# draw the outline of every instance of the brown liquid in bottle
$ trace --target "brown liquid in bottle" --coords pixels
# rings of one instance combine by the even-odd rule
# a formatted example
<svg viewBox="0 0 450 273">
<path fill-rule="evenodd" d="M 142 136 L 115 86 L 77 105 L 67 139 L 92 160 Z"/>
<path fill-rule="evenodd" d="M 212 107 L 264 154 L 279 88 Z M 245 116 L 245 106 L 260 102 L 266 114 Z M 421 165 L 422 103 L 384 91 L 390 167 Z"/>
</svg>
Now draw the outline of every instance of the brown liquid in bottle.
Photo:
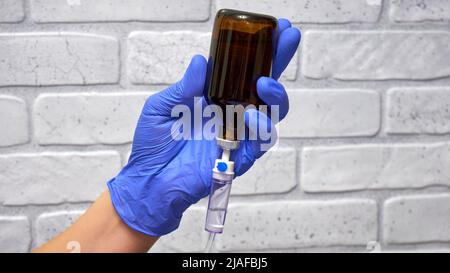
<svg viewBox="0 0 450 273">
<path fill-rule="evenodd" d="M 216 16 L 212 37 L 208 67 L 207 81 L 205 86 L 206 95 L 208 102 L 220 106 L 223 112 L 224 122 L 224 127 L 219 137 L 230 140 L 237 140 L 237 115 L 234 115 L 234 126 L 230 126 L 230 120 L 226 120 L 226 105 L 241 105 L 245 107 L 250 104 L 257 107 L 263 103 L 257 94 L 256 83 L 261 76 L 270 76 L 277 29 L 277 20 L 270 16 L 232 10 L 219 10 Z"/>
</svg>

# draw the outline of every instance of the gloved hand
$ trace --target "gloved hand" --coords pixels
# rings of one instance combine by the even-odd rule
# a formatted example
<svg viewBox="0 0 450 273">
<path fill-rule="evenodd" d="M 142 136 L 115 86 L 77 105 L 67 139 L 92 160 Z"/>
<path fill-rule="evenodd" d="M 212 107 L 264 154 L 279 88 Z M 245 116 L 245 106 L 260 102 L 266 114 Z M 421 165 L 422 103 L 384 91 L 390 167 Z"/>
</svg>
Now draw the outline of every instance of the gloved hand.
<svg viewBox="0 0 450 273">
<path fill-rule="evenodd" d="M 127 164 L 117 176 L 108 182 L 111 199 L 116 211 L 127 225 L 138 231 L 151 236 L 159 236 L 169 233 L 178 227 L 183 213 L 187 208 L 209 194 L 213 166 L 216 159 L 221 156 L 221 150 L 214 140 L 174 140 L 171 134 L 172 125 L 176 122 L 176 118 L 171 117 L 172 108 L 176 105 L 183 104 L 192 108 L 194 104 L 194 97 L 201 97 L 204 87 L 207 63 L 203 56 L 194 56 L 182 80 L 170 87 L 148 98 L 144 106 L 135 131 L 131 155 Z M 291 27 L 290 22 L 284 19 L 279 19 L 279 32 L 276 55 L 273 62 L 272 78 L 263 77 L 258 80 L 257 85 L 258 96 L 268 105 L 279 105 L 279 114 L 280 120 L 287 114 L 289 106 L 287 95 L 283 86 L 276 81 L 289 63 L 299 44 L 301 35 L 299 30 Z M 237 176 L 244 174 L 264 152 L 260 149 L 262 140 L 247 140 L 240 143 L 240 148 L 232 153 L 231 159 L 235 162 L 235 172 Z M 267 116 L 256 110 L 250 110 L 245 113 L 245 124 L 250 127 L 250 122 L 264 122 L 272 124 Z M 196 103 L 206 104 L 205 99 Z M 256 114 L 257 119 L 249 117 Z"/>
</svg>

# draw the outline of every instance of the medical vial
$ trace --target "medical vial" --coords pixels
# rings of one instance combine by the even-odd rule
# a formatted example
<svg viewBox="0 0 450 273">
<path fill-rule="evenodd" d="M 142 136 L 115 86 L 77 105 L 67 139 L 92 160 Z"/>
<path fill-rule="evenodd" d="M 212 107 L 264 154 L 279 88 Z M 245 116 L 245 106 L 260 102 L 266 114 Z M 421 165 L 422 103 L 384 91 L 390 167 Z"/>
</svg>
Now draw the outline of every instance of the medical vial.
<svg viewBox="0 0 450 273">
<path fill-rule="evenodd" d="M 270 16 L 234 10 L 222 9 L 217 12 L 213 28 L 208 67 L 207 78 L 205 86 L 205 95 L 209 103 L 217 105 L 221 108 L 223 115 L 223 127 L 219 128 L 219 137 L 228 140 L 238 140 L 238 125 L 244 123 L 237 120 L 243 121 L 243 114 L 238 111 L 231 115 L 227 114 L 227 106 L 243 106 L 234 108 L 238 110 L 249 105 L 258 106 L 265 103 L 257 95 L 257 81 L 261 76 L 271 77 L 272 61 L 275 48 L 276 35 L 278 26 L 276 18 Z"/>
</svg>

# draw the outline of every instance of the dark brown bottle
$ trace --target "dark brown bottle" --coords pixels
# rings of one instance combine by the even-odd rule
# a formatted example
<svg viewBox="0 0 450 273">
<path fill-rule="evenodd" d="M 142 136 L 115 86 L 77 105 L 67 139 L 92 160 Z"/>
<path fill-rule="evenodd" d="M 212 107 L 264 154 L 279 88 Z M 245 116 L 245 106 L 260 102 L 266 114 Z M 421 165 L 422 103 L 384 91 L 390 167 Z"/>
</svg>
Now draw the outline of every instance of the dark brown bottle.
<svg viewBox="0 0 450 273">
<path fill-rule="evenodd" d="M 257 94 L 256 83 L 261 76 L 270 76 L 271 72 L 277 29 L 277 20 L 271 16 L 227 9 L 222 9 L 217 12 L 213 28 L 205 91 L 208 102 L 220 106 L 226 119 L 226 105 L 241 105 L 245 107 L 250 104 L 257 107 L 263 103 Z M 224 127 L 218 137 L 230 140 L 237 140 L 236 119 L 233 126 L 228 125 L 230 120 L 224 120 Z M 235 114 L 234 119 L 238 118 Z"/>
</svg>

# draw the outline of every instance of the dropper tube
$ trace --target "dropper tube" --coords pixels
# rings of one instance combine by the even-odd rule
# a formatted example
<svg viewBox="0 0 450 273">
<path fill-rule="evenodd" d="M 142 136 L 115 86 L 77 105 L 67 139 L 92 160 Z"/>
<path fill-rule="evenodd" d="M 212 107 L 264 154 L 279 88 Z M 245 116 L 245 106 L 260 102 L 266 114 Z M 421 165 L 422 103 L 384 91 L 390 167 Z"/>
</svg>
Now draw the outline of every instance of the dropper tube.
<svg viewBox="0 0 450 273">
<path fill-rule="evenodd" d="M 207 102 L 219 106 L 224 114 L 222 128 L 216 141 L 223 151 L 221 158 L 216 160 L 212 173 L 212 181 L 205 227 L 206 230 L 214 234 L 223 232 L 231 186 L 234 176 L 234 162 L 230 160 L 231 151 L 239 147 L 239 131 L 238 115 L 227 115 L 227 106 L 246 106 L 251 105 L 258 106 L 264 104 L 257 94 L 257 79 L 263 76 L 269 77 L 271 74 L 272 62 L 277 39 L 278 27 L 277 19 L 272 16 L 228 9 L 222 9 L 217 12 L 212 33 L 210 52 L 208 60 L 207 74 L 205 84 L 205 91 Z"/>
<path fill-rule="evenodd" d="M 231 149 L 237 149 L 239 142 L 235 141 L 230 141 L 218 138 L 217 139 L 217 143 L 223 149 L 221 159 L 216 159 L 212 176 L 211 189 L 209 197 L 208 207 L 206 219 L 205 230 L 212 233 L 222 233 L 226 217 L 229 197 L 230 195 L 232 182 L 234 177 L 234 162 L 230 160 Z"/>
</svg>

